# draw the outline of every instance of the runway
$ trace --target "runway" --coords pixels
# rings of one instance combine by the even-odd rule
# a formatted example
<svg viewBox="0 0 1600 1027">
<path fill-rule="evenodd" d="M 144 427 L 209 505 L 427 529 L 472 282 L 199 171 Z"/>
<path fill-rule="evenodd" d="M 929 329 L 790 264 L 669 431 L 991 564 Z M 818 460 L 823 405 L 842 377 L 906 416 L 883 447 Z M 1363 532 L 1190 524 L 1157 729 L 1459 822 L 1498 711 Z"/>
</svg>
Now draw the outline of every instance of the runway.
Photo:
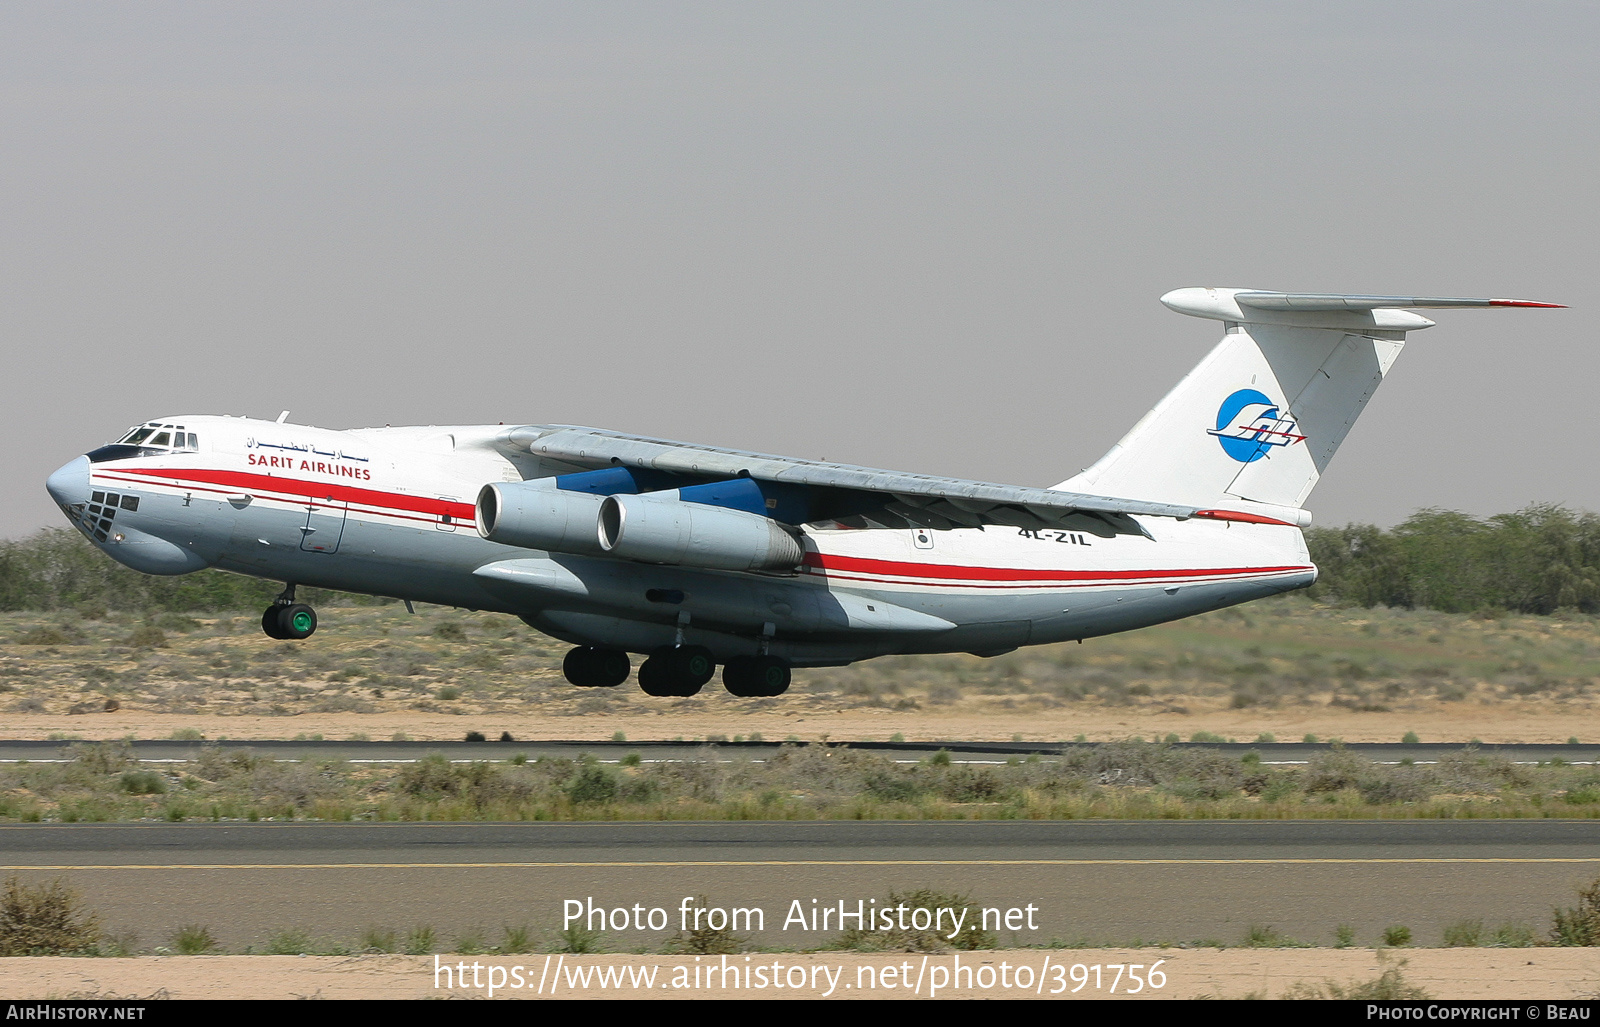
<svg viewBox="0 0 1600 1027">
<path fill-rule="evenodd" d="M 437 754 L 453 761 L 506 761 L 520 755 L 530 760 L 546 756 L 571 758 L 587 752 L 606 762 L 637 752 L 646 761 L 677 761 L 709 758 L 758 761 L 772 758 L 784 744 L 818 745 L 823 743 L 737 742 L 702 743 L 671 741 L 618 742 L 597 740 L 449 742 L 337 741 L 221 741 L 137 740 L 130 743 L 138 759 L 156 762 L 195 759 L 206 745 L 230 750 L 248 749 L 266 757 L 285 760 L 330 759 L 370 762 L 406 762 Z M 875 753 L 896 760 L 919 761 L 943 749 L 957 762 L 989 763 L 1033 756 L 1048 760 L 1073 747 L 1091 748 L 1120 743 L 1076 743 L 1044 744 L 1002 741 L 942 741 L 934 742 L 838 742 L 830 745 Z M 1518 744 L 1478 746 L 1481 752 L 1528 764 L 1560 760 L 1576 764 L 1600 764 L 1600 744 Z M 1237 756 L 1253 751 L 1269 764 L 1300 764 L 1333 748 L 1329 743 L 1228 743 L 1178 742 L 1173 748 L 1214 750 Z M 1431 762 L 1460 752 L 1468 746 L 1458 743 L 1351 743 L 1343 748 L 1379 762 Z M 0 762 L 68 760 L 73 742 L 0 739 Z"/>
<path fill-rule="evenodd" d="M 847 908 L 920 887 L 962 894 L 1016 926 L 999 932 L 1005 944 L 1240 941 L 1251 924 L 1266 925 L 1299 940 L 1329 945 L 1336 925 L 1350 924 L 1359 944 L 1374 944 L 1385 927 L 1406 924 L 1420 944 L 1437 944 L 1445 926 L 1461 920 L 1520 923 L 1544 935 L 1553 906 L 1574 904 L 1576 886 L 1600 876 L 1600 821 L 727 822 L 463 824 L 61 824 L 0 826 L 0 853 L 6 875 L 71 881 L 114 932 L 134 931 L 148 949 L 185 924 L 206 924 L 227 950 L 261 949 L 278 932 L 299 927 L 324 940 L 351 944 L 363 928 L 376 925 L 402 932 L 427 923 L 445 947 L 466 935 L 496 945 L 505 926 L 528 926 L 540 942 L 553 939 L 569 900 L 605 910 L 610 948 L 657 947 L 676 930 L 683 900 L 702 895 L 709 906 L 762 910 L 761 929 L 739 932 L 766 945 L 800 949 L 822 946 L 838 931 L 795 926 L 794 909 Z M 613 929 L 615 911 L 662 909 L 666 930 Z"/>
</svg>

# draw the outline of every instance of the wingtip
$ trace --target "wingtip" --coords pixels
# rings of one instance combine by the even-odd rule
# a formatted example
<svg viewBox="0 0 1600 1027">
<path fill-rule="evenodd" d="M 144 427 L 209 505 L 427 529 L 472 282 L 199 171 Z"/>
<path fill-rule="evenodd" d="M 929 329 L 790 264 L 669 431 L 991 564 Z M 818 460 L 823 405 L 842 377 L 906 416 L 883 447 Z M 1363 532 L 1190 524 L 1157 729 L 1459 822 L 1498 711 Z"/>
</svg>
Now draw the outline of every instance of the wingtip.
<svg viewBox="0 0 1600 1027">
<path fill-rule="evenodd" d="M 1567 309 L 1567 305 L 1526 300 L 1510 299 L 1491 299 L 1489 302 L 1491 306 L 1549 308 Z"/>
</svg>

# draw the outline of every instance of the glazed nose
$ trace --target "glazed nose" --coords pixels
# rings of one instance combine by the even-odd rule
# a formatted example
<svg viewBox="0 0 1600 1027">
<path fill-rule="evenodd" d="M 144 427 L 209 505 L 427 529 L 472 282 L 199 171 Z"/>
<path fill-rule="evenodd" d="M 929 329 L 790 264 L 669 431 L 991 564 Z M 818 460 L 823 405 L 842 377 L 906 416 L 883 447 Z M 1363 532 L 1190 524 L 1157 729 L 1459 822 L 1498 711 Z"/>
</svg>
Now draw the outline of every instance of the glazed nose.
<svg viewBox="0 0 1600 1027">
<path fill-rule="evenodd" d="M 80 456 L 64 465 L 49 476 L 46 483 L 47 490 L 58 504 L 65 507 L 88 502 L 90 497 L 90 463 L 86 456 Z"/>
</svg>

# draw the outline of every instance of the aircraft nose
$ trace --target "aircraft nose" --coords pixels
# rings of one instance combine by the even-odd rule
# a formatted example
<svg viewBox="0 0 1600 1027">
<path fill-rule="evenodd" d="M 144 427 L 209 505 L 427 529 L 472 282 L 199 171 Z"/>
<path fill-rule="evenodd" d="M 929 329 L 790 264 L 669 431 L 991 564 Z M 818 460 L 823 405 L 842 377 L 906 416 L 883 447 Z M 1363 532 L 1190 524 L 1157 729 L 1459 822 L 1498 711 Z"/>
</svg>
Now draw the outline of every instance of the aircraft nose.
<svg viewBox="0 0 1600 1027">
<path fill-rule="evenodd" d="M 90 461 L 84 456 L 79 456 L 52 473 L 46 481 L 46 486 L 53 499 L 63 507 L 88 502 L 90 497 Z"/>
</svg>

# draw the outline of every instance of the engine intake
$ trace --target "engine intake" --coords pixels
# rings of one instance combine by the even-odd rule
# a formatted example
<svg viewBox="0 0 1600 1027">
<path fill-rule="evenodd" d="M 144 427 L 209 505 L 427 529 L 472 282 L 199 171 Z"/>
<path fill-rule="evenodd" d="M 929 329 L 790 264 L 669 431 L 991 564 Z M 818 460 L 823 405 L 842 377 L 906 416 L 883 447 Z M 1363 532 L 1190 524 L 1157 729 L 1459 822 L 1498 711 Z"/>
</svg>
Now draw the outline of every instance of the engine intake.
<svg viewBox="0 0 1600 1027">
<path fill-rule="evenodd" d="M 547 478 L 517 483 L 491 483 L 481 488 L 476 505 L 477 530 L 483 538 L 502 544 L 565 553 L 597 555 L 603 552 L 596 529 L 602 498 L 591 493 L 566 490 L 556 487 L 554 479 Z"/>
<path fill-rule="evenodd" d="M 608 555 L 641 562 L 738 571 L 787 571 L 797 568 L 805 555 L 800 543 L 776 522 L 758 514 L 679 500 L 674 491 L 639 495 L 611 495 L 601 503 L 599 515 L 599 545 Z"/>
</svg>

